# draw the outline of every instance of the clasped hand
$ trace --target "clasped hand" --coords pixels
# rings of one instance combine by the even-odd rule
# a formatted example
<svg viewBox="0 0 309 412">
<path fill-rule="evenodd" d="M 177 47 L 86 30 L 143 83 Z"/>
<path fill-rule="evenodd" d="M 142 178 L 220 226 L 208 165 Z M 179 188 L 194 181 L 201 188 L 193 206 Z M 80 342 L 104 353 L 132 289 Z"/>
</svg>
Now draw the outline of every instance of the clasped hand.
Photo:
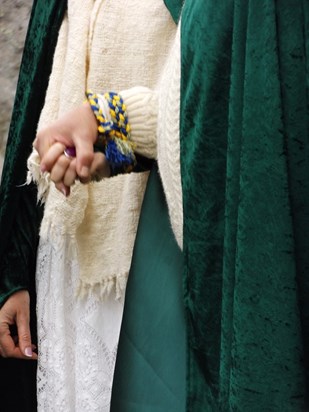
<svg viewBox="0 0 309 412">
<path fill-rule="evenodd" d="M 109 165 L 103 153 L 99 152 L 94 153 L 93 146 L 97 138 L 97 121 L 88 102 L 65 114 L 56 121 L 47 127 L 40 130 L 37 135 L 33 145 L 40 155 L 41 161 L 41 170 L 49 172 L 51 179 L 59 190 L 67 197 L 70 192 L 70 188 L 77 179 L 84 183 L 110 176 L 110 170 Z M 74 146 L 76 150 L 76 158 L 69 158 L 64 155 L 65 148 Z"/>
</svg>

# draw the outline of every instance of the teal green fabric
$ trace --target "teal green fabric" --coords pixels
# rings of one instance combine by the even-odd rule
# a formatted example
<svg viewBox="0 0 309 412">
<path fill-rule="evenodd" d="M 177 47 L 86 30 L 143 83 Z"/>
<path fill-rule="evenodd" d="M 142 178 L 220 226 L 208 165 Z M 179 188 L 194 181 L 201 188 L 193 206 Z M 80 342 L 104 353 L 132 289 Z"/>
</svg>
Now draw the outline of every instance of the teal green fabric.
<svg viewBox="0 0 309 412">
<path fill-rule="evenodd" d="M 121 330 L 113 384 L 111 412 L 185 412 L 186 398 L 186 326 L 184 310 L 182 281 L 183 273 L 183 259 L 182 254 L 176 243 L 170 224 L 166 202 L 156 165 L 154 167 L 149 178 L 142 208 L 129 278 L 127 286 L 123 320 Z M 183 0 L 164 0 L 175 22 L 179 19 Z"/>
<path fill-rule="evenodd" d="M 115 372 L 112 399 L 112 412 L 180 412 L 185 411 L 186 352 L 186 339 L 182 281 L 183 265 L 182 254 L 176 242 L 170 225 L 166 203 L 157 168 L 153 168 L 148 183 L 141 214 L 130 273 L 127 287 L 123 321 L 120 338 Z"/>
<path fill-rule="evenodd" d="M 181 11 L 184 0 L 164 0 L 164 2 L 170 13 L 176 23 L 178 22 L 181 14 Z"/>
<path fill-rule="evenodd" d="M 305 0 L 224 0 L 216 2 L 209 0 L 187 0 L 182 11 L 181 153 L 184 218 L 185 301 L 188 321 L 188 342 L 187 410 L 191 412 L 226 411 L 254 412 L 267 411 L 293 412 L 305 410 L 308 380 L 309 297 L 309 178 L 308 125 L 308 42 L 309 2 Z"/>
<path fill-rule="evenodd" d="M 30 290 L 31 300 L 31 331 L 33 340 L 36 340 L 35 295 L 35 287 L 34 283 L 35 273 L 36 250 L 38 237 L 38 228 L 43 211 L 36 205 L 36 189 L 31 186 L 22 186 L 26 178 L 26 160 L 31 151 L 32 143 L 34 139 L 39 115 L 43 104 L 59 29 L 66 7 L 66 1 L 61 0 L 38 0 L 34 1 L 22 60 L 8 140 L 0 190 L 0 306 L 15 291 L 26 288 Z M 1 410 L 9 410 L 13 412 L 36 412 L 36 362 L 0 358 L 0 364 Z"/>
<path fill-rule="evenodd" d="M 29 279 L 33 277 L 38 235 L 38 228 L 42 214 L 40 209 L 36 205 L 36 190 L 32 187 L 22 187 L 26 179 L 26 161 L 32 149 L 32 143 L 35 137 L 39 115 L 43 104 L 59 29 L 66 7 L 66 1 L 62 0 L 45 1 L 37 0 L 33 5 L 20 71 L 7 145 L 0 190 L 0 306 L 13 291 L 30 286 Z"/>
</svg>

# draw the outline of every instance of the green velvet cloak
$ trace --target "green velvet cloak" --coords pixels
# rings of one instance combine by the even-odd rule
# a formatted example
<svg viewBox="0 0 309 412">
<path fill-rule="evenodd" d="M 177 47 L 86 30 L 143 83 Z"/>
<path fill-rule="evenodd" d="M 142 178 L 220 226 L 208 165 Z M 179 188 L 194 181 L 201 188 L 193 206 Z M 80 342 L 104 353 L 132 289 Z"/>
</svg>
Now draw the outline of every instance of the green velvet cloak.
<svg viewBox="0 0 309 412">
<path fill-rule="evenodd" d="M 26 161 L 32 149 L 32 143 L 35 137 L 38 120 L 44 101 L 55 47 L 60 26 L 66 6 L 66 0 L 53 0 L 48 2 L 37 0 L 33 4 L 20 71 L 7 145 L 0 190 L 0 306 L 10 294 L 17 289 L 29 287 L 29 279 L 32 275 L 35 261 L 38 227 L 41 217 L 40 208 L 36 207 L 36 189 L 24 185 L 26 178 Z"/>
<path fill-rule="evenodd" d="M 294 412 L 304 410 L 308 384 L 309 318 L 309 167 L 308 106 L 308 40 L 309 0 L 220 0 L 186 0 L 182 13 L 181 158 L 184 218 L 185 297 L 188 320 L 189 349 L 188 353 L 187 408 L 190 412 L 213 411 L 237 411 L 244 412 L 277 411 Z"/>
<path fill-rule="evenodd" d="M 66 0 L 35 0 L 33 6 L 22 61 L 7 146 L 0 191 L 0 305 L 4 303 L 8 296 L 15 291 L 26 288 L 31 292 L 31 328 L 33 341 L 36 341 L 35 322 L 35 305 L 34 278 L 39 225 L 42 213 L 41 209 L 36 205 L 36 189 L 31 186 L 22 186 L 26 178 L 26 161 L 32 149 L 32 143 L 35 137 L 39 115 L 43 105 L 59 28 L 66 8 Z M 36 411 L 36 362 L 7 359 L 0 358 L 1 411 L 32 412 Z"/>
<path fill-rule="evenodd" d="M 305 0 L 221 0 L 186 0 L 182 12 L 181 47 L 181 100 L 180 127 L 184 222 L 184 286 L 188 336 L 186 406 L 188 412 L 240 411 L 300 412 L 307 409 L 309 331 L 308 327 L 309 225 L 308 80 L 308 42 L 309 2 Z M 174 354 L 169 344 L 173 339 L 180 363 L 183 344 L 181 331 L 173 338 L 168 333 L 168 343 L 161 348 L 166 326 L 161 320 L 169 311 L 169 297 L 162 301 L 161 282 L 172 283 L 177 291 L 177 273 L 181 268 L 178 263 L 166 271 L 162 260 L 169 256 L 171 265 L 176 252 L 170 244 L 161 256 L 155 252 L 168 233 L 162 230 L 162 239 L 152 240 L 152 252 L 141 254 L 152 226 L 151 217 L 159 227 L 158 211 L 149 199 L 149 191 L 155 180 L 153 175 L 148 185 L 137 237 L 128 287 L 114 383 L 112 410 L 124 412 L 181 411 L 185 407 L 175 399 L 182 399 L 181 384 L 183 370 L 179 364 L 174 369 L 174 375 L 168 375 L 168 367 L 173 368 Z M 149 282 L 150 295 L 157 303 L 151 313 L 148 303 L 138 306 L 147 287 L 143 282 L 150 272 L 158 275 L 157 282 Z M 171 311 L 175 323 L 181 326 L 181 307 L 177 316 Z M 161 353 L 165 359 L 165 367 L 157 360 Z M 150 392 L 144 387 L 148 384 L 154 385 Z M 161 383 L 161 397 L 157 382 Z M 147 346 L 142 344 L 148 337 Z M 147 306 L 147 316 L 143 316 Z"/>
</svg>

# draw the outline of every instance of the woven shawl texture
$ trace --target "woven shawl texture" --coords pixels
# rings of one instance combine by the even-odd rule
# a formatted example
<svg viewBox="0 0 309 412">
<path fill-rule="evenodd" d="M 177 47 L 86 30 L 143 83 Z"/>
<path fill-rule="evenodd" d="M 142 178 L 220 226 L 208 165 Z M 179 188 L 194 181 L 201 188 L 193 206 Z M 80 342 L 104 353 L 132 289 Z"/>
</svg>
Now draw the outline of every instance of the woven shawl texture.
<svg viewBox="0 0 309 412">
<path fill-rule="evenodd" d="M 85 88 L 102 91 L 107 90 L 124 90 L 139 85 L 154 89 L 159 79 L 161 69 L 167 56 L 176 27 L 169 14 L 160 0 L 147 4 L 134 0 L 127 4 L 125 12 L 121 4 L 116 5 L 113 1 L 71 0 L 68 4 L 68 18 L 64 20 L 59 36 L 46 98 L 39 124 L 39 129 L 46 126 L 52 120 L 83 102 Z M 117 299 L 123 294 L 130 266 L 136 231 L 144 191 L 148 177 L 148 173 L 134 173 L 126 175 L 121 175 L 88 185 L 75 184 L 68 199 L 66 198 L 51 185 L 47 198 L 40 234 L 42 239 L 50 238 L 55 248 L 61 248 L 64 240 L 68 238 L 72 247 L 72 255 L 77 254 L 79 265 L 79 292 L 84 295 L 94 290 L 103 297 L 115 291 Z M 128 54 L 125 58 L 123 53 L 115 53 L 122 46 Z M 145 121 L 145 110 L 141 106 L 143 117 Z M 138 17 L 138 24 L 130 24 Z M 144 132 L 143 139 L 147 141 L 148 137 Z M 123 24 L 117 26 L 120 17 Z M 103 48 L 102 44 L 114 46 Z M 78 12 L 83 7 L 83 14 Z M 142 40 L 138 33 L 143 33 Z M 118 13 L 124 13 L 121 18 Z M 113 65 L 108 63 L 113 60 Z M 130 118 L 130 106 L 128 112 Z"/>
<path fill-rule="evenodd" d="M 309 276 L 309 215 L 308 96 L 308 34 L 309 2 L 300 0 L 223 1 L 187 0 L 182 14 L 181 159 L 184 211 L 185 295 L 189 328 L 188 397 L 187 410 L 191 412 L 210 411 L 302 411 L 305 404 L 309 340 L 308 316 Z"/>
</svg>

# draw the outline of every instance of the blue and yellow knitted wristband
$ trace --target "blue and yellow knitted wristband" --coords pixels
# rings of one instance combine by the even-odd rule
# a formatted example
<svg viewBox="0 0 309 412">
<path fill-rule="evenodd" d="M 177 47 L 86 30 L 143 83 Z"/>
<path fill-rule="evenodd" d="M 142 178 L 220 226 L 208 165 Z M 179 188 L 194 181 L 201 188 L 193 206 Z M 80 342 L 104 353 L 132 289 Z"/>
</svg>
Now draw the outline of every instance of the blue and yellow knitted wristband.
<svg viewBox="0 0 309 412">
<path fill-rule="evenodd" d="M 110 165 L 112 176 L 122 173 L 127 173 L 133 170 L 136 163 L 136 160 L 134 152 L 134 146 L 130 139 L 130 126 L 125 105 L 120 95 L 113 92 L 105 93 L 104 97 L 107 101 L 110 113 L 110 119 L 106 118 L 99 103 L 98 95 L 88 90 L 86 94 L 88 101 L 98 122 L 98 138 L 95 146 L 100 149 L 103 150 Z"/>
</svg>

